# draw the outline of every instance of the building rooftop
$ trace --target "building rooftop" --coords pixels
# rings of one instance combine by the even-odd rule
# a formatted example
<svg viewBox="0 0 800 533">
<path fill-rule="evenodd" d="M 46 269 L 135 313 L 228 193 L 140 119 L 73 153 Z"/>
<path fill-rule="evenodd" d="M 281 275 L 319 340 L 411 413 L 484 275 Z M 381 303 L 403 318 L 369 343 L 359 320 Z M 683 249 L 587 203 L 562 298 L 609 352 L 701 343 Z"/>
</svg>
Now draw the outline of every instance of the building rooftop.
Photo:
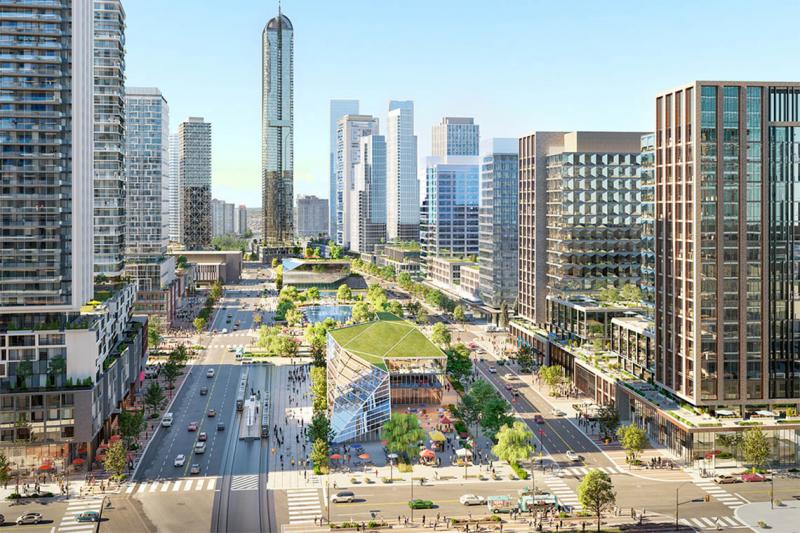
<svg viewBox="0 0 800 533">
<path fill-rule="evenodd" d="M 412 324 L 389 313 L 379 313 L 378 320 L 368 323 L 343 328 L 330 332 L 334 340 L 345 350 L 380 368 L 386 369 L 385 358 L 443 358 L 447 356 Z"/>
</svg>

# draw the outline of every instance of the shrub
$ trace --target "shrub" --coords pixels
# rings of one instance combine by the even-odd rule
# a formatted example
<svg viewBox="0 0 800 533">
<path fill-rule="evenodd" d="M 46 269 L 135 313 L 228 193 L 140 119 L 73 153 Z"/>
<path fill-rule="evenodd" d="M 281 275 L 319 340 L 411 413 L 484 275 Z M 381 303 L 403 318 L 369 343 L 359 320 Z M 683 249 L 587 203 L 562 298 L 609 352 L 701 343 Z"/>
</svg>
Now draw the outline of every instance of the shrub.
<svg viewBox="0 0 800 533">
<path fill-rule="evenodd" d="M 518 464 L 514 462 L 515 463 L 510 463 L 510 465 L 516 476 L 521 480 L 526 480 L 528 477 L 528 472 L 525 470 Z"/>
<path fill-rule="evenodd" d="M 399 463 L 397 466 L 397 470 L 402 473 L 409 473 L 413 471 L 413 469 L 412 465 L 405 463 Z"/>
</svg>

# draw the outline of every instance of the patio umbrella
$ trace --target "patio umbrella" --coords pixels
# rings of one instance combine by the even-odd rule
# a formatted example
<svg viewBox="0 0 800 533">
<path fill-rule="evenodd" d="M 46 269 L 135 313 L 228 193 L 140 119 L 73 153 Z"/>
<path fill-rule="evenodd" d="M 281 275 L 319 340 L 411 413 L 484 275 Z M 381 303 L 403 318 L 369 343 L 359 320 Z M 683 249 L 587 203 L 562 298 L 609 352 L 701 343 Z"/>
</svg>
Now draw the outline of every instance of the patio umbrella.
<svg viewBox="0 0 800 533">
<path fill-rule="evenodd" d="M 358 458 L 364 460 L 366 460 L 370 458 L 370 455 L 367 453 L 363 453 L 359 455 L 358 454 Z"/>
<path fill-rule="evenodd" d="M 432 441 L 441 442 L 445 441 L 446 439 L 445 435 L 439 431 L 430 431 L 429 436 Z"/>
<path fill-rule="evenodd" d="M 81 458 L 77 458 L 72 461 L 73 466 L 74 465 L 81 465 L 85 463 L 85 459 Z"/>
<path fill-rule="evenodd" d="M 39 470 L 44 471 L 52 470 L 54 465 L 47 463 L 40 465 Z"/>
<path fill-rule="evenodd" d="M 473 455 L 470 451 L 464 448 L 461 448 L 456 450 L 456 455 L 459 457 L 465 457 Z"/>
<path fill-rule="evenodd" d="M 335 454 L 330 455 L 330 459 L 334 460 L 338 460 L 342 459 L 342 455 L 337 453 L 333 453 Z"/>
<path fill-rule="evenodd" d="M 420 452 L 420 456 L 424 458 L 431 459 L 435 458 L 435 452 L 429 449 L 425 449 Z"/>
<path fill-rule="evenodd" d="M 97 454 L 95 458 L 96 458 L 97 461 L 101 461 L 101 462 L 105 460 L 106 456 L 105 454 Z"/>
<path fill-rule="evenodd" d="M 109 441 L 113 443 L 114 442 L 120 441 L 122 437 L 119 435 L 115 435 L 117 434 L 113 435 L 109 438 Z"/>
<path fill-rule="evenodd" d="M 440 419 L 440 423 L 446 425 L 448 425 L 452 423 L 452 421 L 445 415 L 443 415 Z"/>
<path fill-rule="evenodd" d="M 99 445 L 97 449 L 99 452 L 99 450 L 103 450 L 108 448 L 108 444 L 104 443 L 103 443 Z"/>
</svg>

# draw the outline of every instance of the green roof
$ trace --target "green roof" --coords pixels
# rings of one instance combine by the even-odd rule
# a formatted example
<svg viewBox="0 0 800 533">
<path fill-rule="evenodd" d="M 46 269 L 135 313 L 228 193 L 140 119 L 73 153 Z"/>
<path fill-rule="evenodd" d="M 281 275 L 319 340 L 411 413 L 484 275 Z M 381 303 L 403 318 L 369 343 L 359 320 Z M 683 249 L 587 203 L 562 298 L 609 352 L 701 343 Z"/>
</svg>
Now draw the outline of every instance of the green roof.
<svg viewBox="0 0 800 533">
<path fill-rule="evenodd" d="M 331 335 L 342 348 L 372 364 L 385 369 L 384 358 L 425 357 L 433 358 L 446 357 L 446 355 L 412 324 L 390 313 L 379 313 L 378 320 L 367 323 L 331 331 Z"/>
</svg>

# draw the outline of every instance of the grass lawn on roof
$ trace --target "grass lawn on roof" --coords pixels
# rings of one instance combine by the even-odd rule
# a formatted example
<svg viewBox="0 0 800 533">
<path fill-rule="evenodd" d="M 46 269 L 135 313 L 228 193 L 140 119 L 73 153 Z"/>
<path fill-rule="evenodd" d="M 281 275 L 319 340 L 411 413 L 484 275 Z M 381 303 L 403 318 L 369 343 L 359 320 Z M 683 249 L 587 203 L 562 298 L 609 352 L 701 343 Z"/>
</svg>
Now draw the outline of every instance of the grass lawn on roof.
<svg viewBox="0 0 800 533">
<path fill-rule="evenodd" d="M 369 362 L 383 368 L 383 357 L 444 357 L 443 352 L 430 342 L 424 335 L 411 324 L 398 318 L 390 314 L 390 318 L 346 328 L 330 333 L 342 347 Z"/>
</svg>

